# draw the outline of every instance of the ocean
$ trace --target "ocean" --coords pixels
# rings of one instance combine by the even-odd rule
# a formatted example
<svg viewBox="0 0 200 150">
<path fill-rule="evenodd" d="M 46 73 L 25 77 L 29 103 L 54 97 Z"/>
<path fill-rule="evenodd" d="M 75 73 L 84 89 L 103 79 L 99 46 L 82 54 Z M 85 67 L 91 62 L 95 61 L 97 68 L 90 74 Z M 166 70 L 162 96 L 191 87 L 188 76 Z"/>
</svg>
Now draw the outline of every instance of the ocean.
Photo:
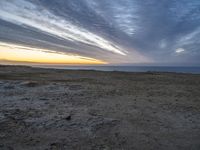
<svg viewBox="0 0 200 150">
<path fill-rule="evenodd" d="M 53 68 L 62 69 L 79 70 L 89 70 L 106 71 L 112 71 L 129 72 L 146 72 L 150 71 L 155 72 L 170 72 L 183 73 L 187 73 L 200 74 L 200 67 L 197 66 L 193 67 L 186 67 L 180 66 L 182 67 L 174 66 L 49 66 L 45 66 L 45 68 Z M 43 65 L 42 67 L 44 67 Z"/>
</svg>

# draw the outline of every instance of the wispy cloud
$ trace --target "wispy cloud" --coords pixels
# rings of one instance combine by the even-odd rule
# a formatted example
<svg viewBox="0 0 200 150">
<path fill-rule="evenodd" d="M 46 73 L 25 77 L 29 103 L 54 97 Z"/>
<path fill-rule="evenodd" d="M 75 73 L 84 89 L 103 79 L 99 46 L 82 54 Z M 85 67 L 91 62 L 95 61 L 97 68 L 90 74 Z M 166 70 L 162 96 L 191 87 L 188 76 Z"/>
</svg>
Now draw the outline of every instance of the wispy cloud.
<svg viewBox="0 0 200 150">
<path fill-rule="evenodd" d="M 50 12 L 33 4 L 33 3 L 22 0 L 12 0 L 6 1 L 8 0 L 2 0 L 0 3 L 2 8 L 0 10 L 0 18 L 9 22 L 15 23 L 16 24 L 28 26 L 36 28 L 44 32 L 46 32 L 67 40 L 75 42 L 79 42 L 90 45 L 109 51 L 123 55 L 126 55 L 124 51 L 119 48 L 119 46 L 115 45 L 114 44 L 99 36 L 94 34 L 95 33 L 90 32 L 79 26 L 73 24 L 67 20 L 60 17 L 54 15 Z"/>
<path fill-rule="evenodd" d="M 42 48 L 59 52 L 65 52 L 102 60 L 112 63 L 130 63 L 153 62 L 161 63 L 164 62 L 177 62 L 182 63 L 199 62 L 200 53 L 199 49 L 200 45 L 200 0 L 181 0 L 177 1 L 159 0 L 98 0 L 61 0 L 57 1 L 51 0 L 0 0 L 0 41 L 22 44 L 26 46 Z M 181 55 L 177 55 L 176 51 L 181 48 L 185 50 Z"/>
</svg>

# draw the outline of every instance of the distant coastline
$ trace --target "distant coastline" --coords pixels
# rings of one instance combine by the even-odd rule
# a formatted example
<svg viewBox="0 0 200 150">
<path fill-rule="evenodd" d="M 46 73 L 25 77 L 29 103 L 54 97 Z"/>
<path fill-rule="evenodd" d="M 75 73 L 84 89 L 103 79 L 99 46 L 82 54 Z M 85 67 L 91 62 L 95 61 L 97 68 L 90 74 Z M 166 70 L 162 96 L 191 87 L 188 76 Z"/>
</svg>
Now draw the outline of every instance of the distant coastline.
<svg viewBox="0 0 200 150">
<path fill-rule="evenodd" d="M 163 72 L 180 73 L 185 73 L 200 74 L 200 67 L 196 66 L 47 66 L 39 65 L 34 67 L 50 68 L 59 69 L 77 70 L 87 70 L 104 71 L 111 71 L 128 72 Z"/>
<path fill-rule="evenodd" d="M 103 66 L 97 65 L 91 66 L 87 65 L 83 66 L 77 66 L 79 65 L 74 66 L 58 65 L 8 65 L 0 64 L 0 66 L 17 66 L 41 68 L 56 69 L 73 70 L 84 70 L 105 71 L 109 71 L 114 72 L 112 71 L 125 72 L 158 72 L 175 73 L 185 73 L 196 74 L 200 74 L 200 66 L 105 66 L 107 65 Z"/>
</svg>

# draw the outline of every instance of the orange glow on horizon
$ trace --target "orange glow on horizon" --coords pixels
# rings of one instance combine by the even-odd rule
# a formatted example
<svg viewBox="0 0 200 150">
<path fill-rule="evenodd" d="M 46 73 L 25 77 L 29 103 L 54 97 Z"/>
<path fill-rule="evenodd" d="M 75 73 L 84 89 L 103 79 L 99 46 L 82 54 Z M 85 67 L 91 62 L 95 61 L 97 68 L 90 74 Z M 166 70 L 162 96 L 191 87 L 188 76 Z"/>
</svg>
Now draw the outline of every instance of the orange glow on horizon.
<svg viewBox="0 0 200 150">
<path fill-rule="evenodd" d="M 5 60 L 19 62 L 37 63 L 52 64 L 106 64 L 106 62 L 99 60 L 87 57 L 85 57 L 77 55 L 71 55 L 63 53 L 59 53 L 55 51 L 53 51 L 42 49 L 28 47 L 17 45 L 5 43 L 0 43 L 0 60 Z"/>
</svg>

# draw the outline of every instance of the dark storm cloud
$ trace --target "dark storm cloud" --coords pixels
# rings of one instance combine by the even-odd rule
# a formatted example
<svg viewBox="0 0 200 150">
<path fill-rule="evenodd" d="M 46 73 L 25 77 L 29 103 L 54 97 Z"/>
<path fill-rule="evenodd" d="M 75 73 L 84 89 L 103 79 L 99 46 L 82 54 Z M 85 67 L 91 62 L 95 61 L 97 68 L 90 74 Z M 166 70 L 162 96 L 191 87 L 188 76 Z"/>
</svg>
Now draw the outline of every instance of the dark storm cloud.
<svg viewBox="0 0 200 150">
<path fill-rule="evenodd" d="M 44 48 L 54 50 L 58 52 L 63 52 L 81 55 L 104 60 L 113 63 L 153 62 L 158 63 L 200 63 L 200 53 L 199 49 L 200 45 L 200 0 L 194 0 L 127 0 L 0 0 L 0 41 L 4 42 L 20 44 L 33 47 Z"/>
</svg>

